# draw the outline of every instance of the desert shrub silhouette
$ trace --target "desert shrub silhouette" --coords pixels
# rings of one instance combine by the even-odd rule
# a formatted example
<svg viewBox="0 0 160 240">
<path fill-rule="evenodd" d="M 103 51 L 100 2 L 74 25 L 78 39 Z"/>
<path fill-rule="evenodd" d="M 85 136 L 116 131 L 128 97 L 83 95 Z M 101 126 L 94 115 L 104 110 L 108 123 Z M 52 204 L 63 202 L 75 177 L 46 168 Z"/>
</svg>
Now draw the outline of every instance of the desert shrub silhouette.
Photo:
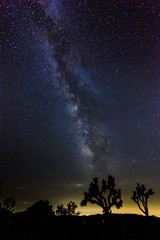
<svg viewBox="0 0 160 240">
<path fill-rule="evenodd" d="M 75 204 L 76 203 L 71 201 L 67 204 L 67 208 L 65 208 L 63 204 L 57 206 L 56 215 L 61 216 L 67 216 L 65 215 L 72 216 L 77 216 L 81 213 L 80 212 L 76 212 L 77 205 Z"/>
<path fill-rule="evenodd" d="M 123 202 L 121 198 L 121 190 L 115 188 L 115 178 L 109 175 L 108 178 L 107 182 L 103 179 L 101 184 L 101 191 L 98 184 L 98 178 L 94 178 L 89 187 L 88 192 L 84 192 L 84 198 L 81 202 L 81 206 L 86 206 L 88 202 L 95 204 L 96 204 L 102 208 L 104 214 L 111 214 L 111 209 L 114 205 L 118 209 L 121 207 Z"/>
<path fill-rule="evenodd" d="M 3 204 L 0 203 L 0 208 L 3 209 L 8 210 L 6 211 L 14 212 L 14 208 L 16 204 L 16 200 L 12 197 L 8 198 L 7 198 L 3 200 Z"/>
<path fill-rule="evenodd" d="M 152 189 L 149 189 L 147 192 L 145 187 L 143 183 L 141 186 L 138 182 L 137 184 L 136 191 L 133 191 L 133 196 L 131 198 L 138 206 L 141 211 L 147 216 L 149 216 L 148 204 L 148 200 L 149 196 L 153 195 L 154 193 Z"/>
<path fill-rule="evenodd" d="M 61 215 L 66 216 L 66 209 L 62 203 L 61 205 L 57 205 L 56 215 L 59 216 L 63 216 Z"/>
</svg>

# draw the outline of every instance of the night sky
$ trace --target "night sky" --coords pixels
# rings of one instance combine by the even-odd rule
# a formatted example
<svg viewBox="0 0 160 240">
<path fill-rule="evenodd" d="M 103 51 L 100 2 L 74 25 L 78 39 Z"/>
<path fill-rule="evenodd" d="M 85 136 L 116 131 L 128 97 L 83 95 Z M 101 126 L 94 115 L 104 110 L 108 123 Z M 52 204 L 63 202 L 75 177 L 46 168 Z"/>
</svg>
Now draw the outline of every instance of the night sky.
<svg viewBox="0 0 160 240">
<path fill-rule="evenodd" d="M 55 209 L 58 204 L 75 201 L 79 207 L 84 193 L 93 177 L 103 178 L 107 179 L 109 174 L 115 177 L 117 185 L 122 190 L 123 206 L 118 212 L 130 212 L 141 213 L 130 198 L 137 182 L 144 183 L 147 188 L 152 188 L 155 192 L 150 201 L 150 212 L 160 217 L 160 0 L 154 0 L 22 0 L 1 0 L 1 58 L 0 110 L 0 200 L 12 196 L 17 200 L 16 211 L 23 210 L 40 199 L 49 200 Z M 90 205 L 78 210 L 85 214 L 102 211 Z"/>
</svg>

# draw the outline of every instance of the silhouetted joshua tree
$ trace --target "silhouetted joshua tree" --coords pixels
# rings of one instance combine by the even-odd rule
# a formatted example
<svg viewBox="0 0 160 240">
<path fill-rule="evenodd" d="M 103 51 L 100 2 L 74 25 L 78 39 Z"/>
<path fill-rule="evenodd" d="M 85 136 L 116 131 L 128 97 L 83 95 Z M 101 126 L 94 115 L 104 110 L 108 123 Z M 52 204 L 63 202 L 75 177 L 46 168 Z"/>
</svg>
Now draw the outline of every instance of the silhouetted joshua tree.
<svg viewBox="0 0 160 240">
<path fill-rule="evenodd" d="M 114 205 L 118 209 L 123 206 L 122 205 L 123 201 L 121 199 L 121 190 L 119 189 L 115 189 L 115 178 L 109 175 L 108 177 L 108 181 L 106 183 L 106 180 L 102 179 L 101 191 L 98 184 L 98 178 L 94 178 L 89 187 L 88 192 L 84 192 L 84 198 L 81 203 L 81 206 L 86 206 L 88 202 L 95 204 L 96 204 L 102 208 L 104 214 L 111 214 L 111 209 Z M 104 195 L 105 193 L 106 195 L 106 196 Z"/>
<path fill-rule="evenodd" d="M 133 196 L 131 198 L 138 206 L 141 211 L 147 216 L 149 215 L 148 206 L 148 200 L 149 196 L 154 194 L 155 193 L 151 190 L 153 189 L 149 189 L 147 192 L 145 186 L 142 184 L 141 186 L 138 182 L 137 184 L 136 191 L 133 191 Z"/>
<path fill-rule="evenodd" d="M 77 206 L 75 203 L 75 202 L 70 201 L 67 205 L 67 208 L 66 208 L 62 205 L 64 204 L 60 205 L 57 206 L 56 215 L 61 216 L 61 215 L 66 216 L 66 215 L 73 216 L 77 216 L 81 213 L 79 212 L 74 211 L 76 210 Z"/>
<path fill-rule="evenodd" d="M 11 212 L 15 211 L 14 210 L 14 208 L 16 204 L 16 200 L 15 199 L 11 197 L 12 198 L 5 198 L 7 199 L 3 200 L 3 204 L 0 204 L 0 207 Z"/>
</svg>

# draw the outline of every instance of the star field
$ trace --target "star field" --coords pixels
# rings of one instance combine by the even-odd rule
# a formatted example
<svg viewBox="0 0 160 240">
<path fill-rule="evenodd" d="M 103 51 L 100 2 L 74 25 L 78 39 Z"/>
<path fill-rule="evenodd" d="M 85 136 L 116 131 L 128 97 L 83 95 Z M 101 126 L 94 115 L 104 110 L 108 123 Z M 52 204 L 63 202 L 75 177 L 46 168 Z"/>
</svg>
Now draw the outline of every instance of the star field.
<svg viewBox="0 0 160 240">
<path fill-rule="evenodd" d="M 1 195 L 5 196 L 9 194 L 14 195 L 20 208 L 25 208 L 25 201 L 28 204 L 41 198 L 49 199 L 54 204 L 65 201 L 69 198 L 80 201 L 83 192 L 93 176 L 106 177 L 110 174 L 115 176 L 126 197 L 130 196 L 131 188 L 138 180 L 154 188 L 157 195 L 154 200 L 157 204 L 160 193 L 160 189 L 158 185 L 160 164 L 159 158 L 160 152 L 159 144 L 160 140 L 160 105 L 159 101 L 160 89 L 160 6 L 159 1 L 120 0 L 96 1 L 86 0 L 82 1 L 44 0 L 31 0 L 15 1 L 11 0 L 1 2 L 2 15 L 1 42 L 2 50 L 1 69 L 2 73 L 0 98 L 1 98 L 0 124 L 1 132 L 1 160 L 0 179 L 2 183 Z"/>
</svg>

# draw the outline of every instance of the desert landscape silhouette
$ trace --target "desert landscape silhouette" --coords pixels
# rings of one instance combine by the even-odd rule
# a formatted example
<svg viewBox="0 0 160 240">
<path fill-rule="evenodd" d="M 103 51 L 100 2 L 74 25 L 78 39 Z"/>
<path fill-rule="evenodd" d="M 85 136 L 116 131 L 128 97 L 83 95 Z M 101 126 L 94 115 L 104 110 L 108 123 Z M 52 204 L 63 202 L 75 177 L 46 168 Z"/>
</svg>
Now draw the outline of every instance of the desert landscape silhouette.
<svg viewBox="0 0 160 240">
<path fill-rule="evenodd" d="M 54 212 L 52 205 L 46 200 L 40 200 L 22 212 L 14 212 L 14 208 L 16 204 L 16 200 L 13 197 L 4 199 L 0 205 L 0 240 L 6 240 L 19 239 L 30 240 L 53 239 L 58 236 L 61 239 L 123 239 L 140 240 L 149 239 L 160 240 L 160 218 L 153 216 L 149 216 L 148 202 L 149 198 L 153 193 L 153 189 L 146 190 L 145 186 L 138 183 L 131 198 L 137 205 L 137 207 L 141 210 L 143 215 L 131 214 L 116 214 L 112 213 L 112 207 L 115 206 L 119 209 L 119 208 L 123 207 L 121 189 L 116 189 L 115 178 L 109 175 L 107 180 L 103 179 L 102 178 L 101 187 L 98 182 L 98 178 L 94 178 L 89 187 L 88 192 L 84 192 L 83 198 L 81 202 L 81 206 L 86 206 L 88 202 L 98 205 L 102 210 L 102 214 L 90 215 L 89 216 L 83 215 L 76 211 L 78 205 L 73 201 L 69 202 L 66 207 L 62 204 L 58 205 Z"/>
</svg>

